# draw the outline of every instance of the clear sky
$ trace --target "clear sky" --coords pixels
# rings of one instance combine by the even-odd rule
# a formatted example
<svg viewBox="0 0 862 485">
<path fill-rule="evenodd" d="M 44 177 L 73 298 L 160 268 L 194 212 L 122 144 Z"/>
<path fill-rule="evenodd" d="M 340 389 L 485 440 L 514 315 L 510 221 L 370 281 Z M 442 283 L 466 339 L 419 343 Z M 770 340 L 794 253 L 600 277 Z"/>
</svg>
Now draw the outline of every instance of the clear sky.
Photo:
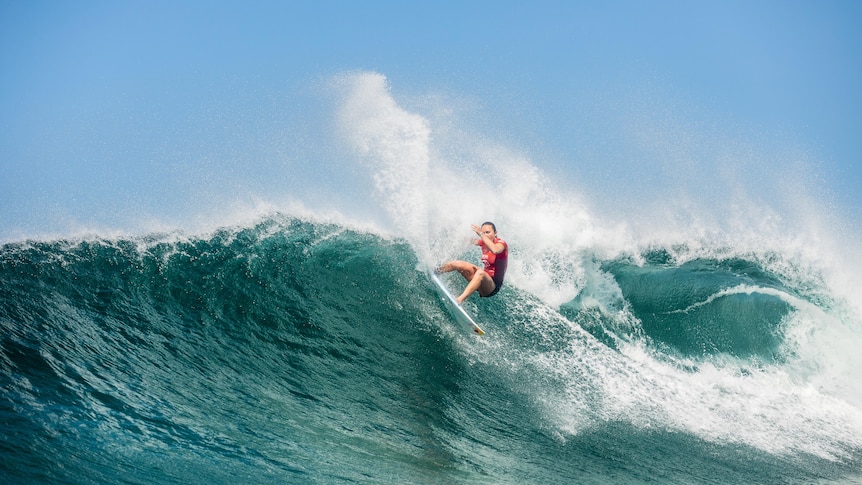
<svg viewBox="0 0 862 485">
<path fill-rule="evenodd" d="M 206 201 L 248 192 L 273 197 L 281 191 L 312 197 L 317 187 L 308 181 L 339 155 L 326 136 L 331 110 L 323 86 L 340 73 L 363 69 L 387 75 L 394 95 L 408 100 L 437 95 L 466 102 L 458 105 L 471 127 L 528 154 L 538 165 L 610 199 L 612 191 L 649 182 L 657 194 L 667 175 L 666 157 L 699 157 L 708 165 L 728 142 L 768 169 L 750 172 L 766 187 L 784 165 L 805 164 L 813 184 L 844 217 L 857 223 L 862 213 L 862 28 L 862 1 L 535 1 L 531 2 L 279 1 L 0 1 L 0 240 L 72 230 L 79 226 L 128 229 L 146 225 L 142 219 L 177 221 L 205 211 Z M 635 147 L 625 125 L 651 140 Z"/>
</svg>

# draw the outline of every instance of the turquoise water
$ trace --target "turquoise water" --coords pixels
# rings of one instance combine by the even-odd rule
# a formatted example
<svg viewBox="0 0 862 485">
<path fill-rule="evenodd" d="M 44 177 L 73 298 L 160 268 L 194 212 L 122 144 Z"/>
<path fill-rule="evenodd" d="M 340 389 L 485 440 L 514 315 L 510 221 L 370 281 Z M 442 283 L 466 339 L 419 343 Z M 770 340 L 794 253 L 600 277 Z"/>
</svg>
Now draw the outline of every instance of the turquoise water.
<svg viewBox="0 0 862 485">
<path fill-rule="evenodd" d="M 422 270 L 422 251 L 400 237 L 276 213 L 252 222 L 197 235 L 167 234 L 131 237 L 13 242 L 0 247 L 0 471 L 6 483 L 849 483 L 862 481 L 862 404 L 857 399 L 858 378 L 840 362 L 855 362 L 852 356 L 831 355 L 843 348 L 809 337 L 830 326 L 850 326 L 850 335 L 859 335 L 858 325 L 815 277 L 804 278 L 779 254 L 680 258 L 679 247 L 585 257 L 575 297 L 552 305 L 527 290 L 530 272 L 516 264 L 498 297 L 466 302 L 488 333 L 480 338 L 455 326 Z"/>
</svg>

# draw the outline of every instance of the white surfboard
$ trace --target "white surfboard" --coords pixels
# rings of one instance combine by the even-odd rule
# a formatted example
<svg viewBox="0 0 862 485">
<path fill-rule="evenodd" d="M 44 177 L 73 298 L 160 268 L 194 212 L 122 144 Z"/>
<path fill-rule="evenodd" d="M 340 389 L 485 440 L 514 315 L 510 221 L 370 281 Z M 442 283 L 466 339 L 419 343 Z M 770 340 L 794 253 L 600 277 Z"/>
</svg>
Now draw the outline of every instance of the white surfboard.
<svg viewBox="0 0 862 485">
<path fill-rule="evenodd" d="M 485 333 L 475 322 L 471 316 L 466 312 L 462 306 L 458 304 L 456 299 L 451 293 L 439 277 L 432 271 L 428 271 L 429 277 L 435 284 L 440 294 L 444 297 L 447 309 L 452 316 L 460 325 L 473 332 L 481 336 Z"/>
</svg>

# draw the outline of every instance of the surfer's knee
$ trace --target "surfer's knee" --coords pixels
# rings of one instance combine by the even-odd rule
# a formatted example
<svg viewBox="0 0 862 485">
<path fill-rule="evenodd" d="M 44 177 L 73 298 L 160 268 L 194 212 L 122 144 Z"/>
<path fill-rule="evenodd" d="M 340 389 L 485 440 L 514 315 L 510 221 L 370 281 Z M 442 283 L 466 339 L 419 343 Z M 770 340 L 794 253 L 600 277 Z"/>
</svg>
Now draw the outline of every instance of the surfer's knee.
<svg viewBox="0 0 862 485">
<path fill-rule="evenodd" d="M 481 268 L 477 268 L 473 276 L 474 279 L 484 279 L 486 278 L 490 279 L 490 277 L 485 270 Z"/>
<path fill-rule="evenodd" d="M 472 281 L 476 282 L 475 288 L 480 291 L 480 294 L 493 290 L 494 284 L 493 280 L 489 274 L 483 269 L 479 267 L 476 271 L 472 278 Z"/>
</svg>

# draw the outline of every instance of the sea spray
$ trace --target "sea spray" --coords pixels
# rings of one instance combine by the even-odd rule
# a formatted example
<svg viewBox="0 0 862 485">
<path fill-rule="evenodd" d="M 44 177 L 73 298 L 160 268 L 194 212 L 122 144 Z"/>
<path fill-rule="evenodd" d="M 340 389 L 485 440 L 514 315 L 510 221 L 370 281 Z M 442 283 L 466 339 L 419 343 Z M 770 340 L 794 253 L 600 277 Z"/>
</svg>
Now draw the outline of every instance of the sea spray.
<svg viewBox="0 0 862 485">
<path fill-rule="evenodd" d="M 606 230 L 596 226 L 588 210 L 575 194 L 565 194 L 523 156 L 506 149 L 501 145 L 482 141 L 461 150 L 472 155 L 471 159 L 450 160 L 434 147 L 433 129 L 426 118 L 400 107 L 392 95 L 385 77 L 377 73 L 359 72 L 339 79 L 341 89 L 347 94 L 339 115 L 341 131 L 360 155 L 360 161 L 371 173 L 375 181 L 375 196 L 387 211 L 391 224 L 398 228 L 400 236 L 408 238 L 420 254 L 427 254 L 429 265 L 455 258 L 476 258 L 467 242 L 471 235 L 468 225 L 490 220 L 497 224 L 500 235 L 510 243 L 513 256 L 507 277 L 555 306 L 576 296 L 584 272 L 580 269 L 584 259 L 596 252 L 614 252 L 621 237 L 619 225 Z"/>
<path fill-rule="evenodd" d="M 401 108 L 389 94 L 385 76 L 373 73 L 355 73 L 342 80 L 345 100 L 337 115 L 341 129 L 372 175 L 378 200 L 390 217 L 390 221 L 403 236 L 411 238 L 415 244 L 419 242 L 418 234 L 426 233 L 430 229 L 428 218 L 428 193 L 434 182 L 429 180 L 429 146 L 431 134 L 426 120 Z"/>
</svg>

